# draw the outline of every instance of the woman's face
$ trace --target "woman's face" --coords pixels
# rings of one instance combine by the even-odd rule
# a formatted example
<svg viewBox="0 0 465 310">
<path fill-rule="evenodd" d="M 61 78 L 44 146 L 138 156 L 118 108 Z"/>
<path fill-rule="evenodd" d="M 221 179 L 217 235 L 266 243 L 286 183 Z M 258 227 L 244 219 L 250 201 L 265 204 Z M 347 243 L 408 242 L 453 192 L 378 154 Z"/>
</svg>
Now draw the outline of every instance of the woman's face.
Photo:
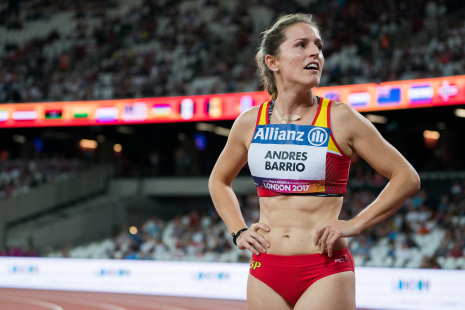
<svg viewBox="0 0 465 310">
<path fill-rule="evenodd" d="M 275 73 L 277 82 L 286 84 L 290 83 L 294 83 L 306 86 L 311 89 L 319 84 L 324 63 L 324 59 L 322 51 L 323 44 L 318 30 L 312 26 L 306 23 L 297 23 L 286 29 L 286 40 L 280 45 L 280 53 L 274 59 L 274 66 L 272 70 L 276 67 L 279 69 Z M 269 66 L 273 65 L 273 61 L 270 61 Z"/>
</svg>

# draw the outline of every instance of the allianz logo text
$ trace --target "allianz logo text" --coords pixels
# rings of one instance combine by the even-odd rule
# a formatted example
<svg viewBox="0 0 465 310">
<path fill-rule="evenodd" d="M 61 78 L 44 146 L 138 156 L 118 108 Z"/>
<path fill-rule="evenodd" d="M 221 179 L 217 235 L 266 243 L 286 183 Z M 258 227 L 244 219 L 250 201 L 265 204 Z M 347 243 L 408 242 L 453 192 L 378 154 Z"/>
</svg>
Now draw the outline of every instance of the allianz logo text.
<svg viewBox="0 0 465 310">
<path fill-rule="evenodd" d="M 301 126 L 297 128 L 294 126 L 288 125 L 284 128 L 278 128 L 269 125 L 265 127 L 258 127 L 254 134 L 253 140 L 259 140 L 263 142 L 268 141 L 265 143 L 289 143 L 289 141 L 296 141 L 290 144 L 305 144 L 305 135 L 307 135 L 307 139 L 310 145 L 317 146 L 323 146 L 328 142 L 330 130 L 322 127 L 306 126 L 307 127 L 311 127 L 302 131 L 298 130 Z"/>
<path fill-rule="evenodd" d="M 276 129 L 273 127 L 272 127 L 264 129 L 265 128 L 258 128 L 254 137 L 254 139 L 261 138 L 261 140 L 288 140 L 303 141 L 303 136 L 305 132 L 301 131 L 289 130 L 282 130 Z"/>
</svg>

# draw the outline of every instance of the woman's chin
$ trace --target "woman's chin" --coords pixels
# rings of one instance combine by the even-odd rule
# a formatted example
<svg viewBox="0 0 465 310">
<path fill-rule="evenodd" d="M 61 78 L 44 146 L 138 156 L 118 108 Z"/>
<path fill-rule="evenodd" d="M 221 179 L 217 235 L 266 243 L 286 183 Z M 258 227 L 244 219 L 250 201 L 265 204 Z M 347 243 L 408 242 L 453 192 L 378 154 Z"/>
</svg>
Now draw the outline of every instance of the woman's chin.
<svg viewBox="0 0 465 310">
<path fill-rule="evenodd" d="M 317 87 L 319 85 L 320 81 L 320 76 L 318 76 L 314 75 L 316 76 L 306 77 L 305 82 L 306 86 L 307 84 L 309 88 Z"/>
<path fill-rule="evenodd" d="M 320 80 L 318 77 L 317 79 L 313 79 L 310 81 L 309 81 L 307 85 L 308 85 L 308 88 L 313 88 L 318 86 L 320 82 Z"/>
<path fill-rule="evenodd" d="M 309 78 L 307 77 L 303 79 L 298 79 L 289 81 L 290 83 L 295 85 L 295 86 L 299 85 L 299 88 L 310 89 L 318 86 L 320 82 L 320 78 L 315 76 L 316 77 Z"/>
</svg>

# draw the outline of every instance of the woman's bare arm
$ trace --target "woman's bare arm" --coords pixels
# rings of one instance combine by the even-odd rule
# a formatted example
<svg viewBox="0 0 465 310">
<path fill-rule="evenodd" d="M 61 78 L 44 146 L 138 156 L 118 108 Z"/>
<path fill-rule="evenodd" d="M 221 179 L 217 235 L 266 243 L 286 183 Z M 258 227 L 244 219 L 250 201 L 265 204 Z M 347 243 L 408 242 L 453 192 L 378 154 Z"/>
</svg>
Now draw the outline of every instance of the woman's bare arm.
<svg viewBox="0 0 465 310">
<path fill-rule="evenodd" d="M 247 227 L 242 215 L 237 198 L 232 189 L 232 182 L 242 168 L 247 162 L 248 149 L 246 145 L 251 141 L 254 129 L 258 111 L 258 106 L 241 114 L 234 123 L 227 142 L 214 167 L 210 177 L 208 185 L 213 202 L 218 213 L 225 223 L 230 233 L 234 232 Z M 265 246 L 269 243 L 260 235 L 255 231 L 260 228 L 264 230 L 269 229 L 266 225 L 259 223 L 252 228 L 243 233 L 237 243 L 240 249 L 249 249 L 252 253 L 259 254 L 257 250 L 266 251 Z M 251 249 L 253 244 L 256 249 Z"/>
<path fill-rule="evenodd" d="M 338 238 L 358 235 L 364 230 L 385 220 L 398 210 L 410 196 L 414 194 L 420 188 L 420 180 L 418 174 L 406 159 L 391 145 L 385 140 L 371 122 L 348 105 L 338 103 L 332 111 L 332 120 L 335 130 L 339 130 L 339 136 L 353 152 L 357 153 L 364 159 L 378 172 L 390 180 L 377 199 L 351 220 L 347 221 L 338 221 L 330 222 L 316 230 L 314 243 L 318 245 L 318 239 L 321 239 L 320 248 L 320 253 L 324 252 L 325 246 L 328 250 L 328 256 L 332 251 L 332 247 Z"/>
<path fill-rule="evenodd" d="M 373 226 L 385 220 L 397 211 L 409 197 L 416 193 L 420 188 L 420 178 L 415 170 L 409 162 L 390 144 L 385 140 L 371 122 L 350 107 L 357 118 L 352 118 L 351 126 L 352 138 L 350 142 L 351 147 L 371 166 L 382 175 L 390 180 L 377 199 L 354 218 L 358 227 L 361 231 Z"/>
</svg>

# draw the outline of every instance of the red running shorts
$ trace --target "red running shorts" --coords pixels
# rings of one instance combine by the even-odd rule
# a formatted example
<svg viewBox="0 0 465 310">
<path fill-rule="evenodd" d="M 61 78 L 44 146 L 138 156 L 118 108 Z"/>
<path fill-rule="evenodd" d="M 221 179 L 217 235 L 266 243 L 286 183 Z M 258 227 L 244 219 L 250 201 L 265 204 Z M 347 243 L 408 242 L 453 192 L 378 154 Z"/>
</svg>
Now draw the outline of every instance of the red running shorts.
<svg viewBox="0 0 465 310">
<path fill-rule="evenodd" d="M 290 256 L 261 253 L 258 255 L 253 254 L 250 263 L 250 274 L 270 287 L 291 304 L 295 305 L 302 294 L 316 281 L 324 277 L 334 274 L 347 271 L 354 271 L 354 260 L 347 246 L 345 249 L 333 251 L 332 257 L 328 257 L 327 253 L 321 254 L 296 255 Z"/>
</svg>

